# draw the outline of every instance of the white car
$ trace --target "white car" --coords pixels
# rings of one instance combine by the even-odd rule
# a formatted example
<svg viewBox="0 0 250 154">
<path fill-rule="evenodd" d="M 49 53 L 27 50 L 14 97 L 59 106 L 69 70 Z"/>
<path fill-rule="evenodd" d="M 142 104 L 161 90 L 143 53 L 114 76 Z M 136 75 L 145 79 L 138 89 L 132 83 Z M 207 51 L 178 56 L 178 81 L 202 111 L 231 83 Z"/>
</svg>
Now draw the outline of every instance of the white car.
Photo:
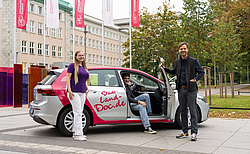
<svg viewBox="0 0 250 154">
<path fill-rule="evenodd" d="M 113 67 L 94 67 L 89 69 L 88 67 L 90 76 L 89 94 L 85 102 L 83 114 L 83 130 L 85 133 L 90 126 L 105 124 L 118 124 L 141 123 L 139 112 L 133 112 L 130 108 L 126 93 L 125 86 L 121 77 L 122 73 L 130 73 L 131 88 L 135 96 L 145 93 L 149 94 L 150 98 L 153 115 L 148 116 L 151 123 L 174 123 L 179 127 L 181 127 L 181 122 L 178 97 L 177 91 L 174 91 L 171 87 L 165 72 L 164 69 L 161 69 L 162 75 L 164 82 L 144 72 L 133 69 Z M 34 88 L 34 99 L 30 105 L 30 115 L 36 122 L 44 124 L 53 125 L 59 128 L 62 133 L 68 136 L 72 135 L 73 114 L 71 105 L 67 97 L 66 86 L 66 78 L 67 70 L 65 69 L 51 70 L 48 75 Z M 200 123 L 208 119 L 209 107 L 202 96 L 198 94 L 197 101 L 198 122 Z"/>
</svg>

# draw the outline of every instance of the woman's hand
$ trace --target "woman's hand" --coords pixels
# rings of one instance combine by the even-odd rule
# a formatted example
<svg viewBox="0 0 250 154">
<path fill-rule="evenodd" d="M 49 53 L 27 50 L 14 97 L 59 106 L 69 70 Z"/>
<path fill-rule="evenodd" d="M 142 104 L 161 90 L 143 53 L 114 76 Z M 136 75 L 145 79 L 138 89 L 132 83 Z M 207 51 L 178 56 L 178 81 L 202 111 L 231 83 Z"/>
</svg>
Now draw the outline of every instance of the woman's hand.
<svg viewBox="0 0 250 154">
<path fill-rule="evenodd" d="M 73 100 L 73 97 L 74 95 L 72 91 L 71 92 L 70 90 L 69 95 L 70 100 Z"/>
</svg>

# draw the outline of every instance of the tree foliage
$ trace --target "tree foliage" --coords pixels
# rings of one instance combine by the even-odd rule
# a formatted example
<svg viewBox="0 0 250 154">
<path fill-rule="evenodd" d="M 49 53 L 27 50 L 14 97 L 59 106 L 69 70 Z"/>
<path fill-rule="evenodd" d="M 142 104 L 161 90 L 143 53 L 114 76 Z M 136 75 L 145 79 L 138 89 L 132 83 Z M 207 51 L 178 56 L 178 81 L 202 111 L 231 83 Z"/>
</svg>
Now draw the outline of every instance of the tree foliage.
<svg viewBox="0 0 250 154">
<path fill-rule="evenodd" d="M 171 12 L 168 2 L 164 2 L 162 7 L 158 7 L 158 12 L 155 14 L 150 14 L 146 8 L 143 9 L 140 14 L 140 27 L 133 27 L 131 39 L 132 57 L 132 67 L 148 73 L 156 77 L 157 77 L 159 70 L 158 66 L 161 62 L 161 58 L 164 58 L 164 64 L 168 64 L 177 58 L 176 48 L 177 40 L 177 32 L 179 27 L 177 23 L 178 18 L 172 10 Z M 124 55 L 127 56 L 124 60 L 125 60 L 125 64 L 122 66 L 129 67 L 130 64 L 129 59 L 130 59 L 129 54 L 129 39 L 122 45 L 127 49 Z"/>
</svg>

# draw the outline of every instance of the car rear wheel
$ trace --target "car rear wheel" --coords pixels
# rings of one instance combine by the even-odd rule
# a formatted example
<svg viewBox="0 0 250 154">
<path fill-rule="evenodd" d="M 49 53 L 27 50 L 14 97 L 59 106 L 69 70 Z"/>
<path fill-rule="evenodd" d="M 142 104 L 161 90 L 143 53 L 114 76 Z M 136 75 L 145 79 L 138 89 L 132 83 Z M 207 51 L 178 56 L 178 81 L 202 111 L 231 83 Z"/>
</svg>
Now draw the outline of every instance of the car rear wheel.
<svg viewBox="0 0 250 154">
<path fill-rule="evenodd" d="M 175 120 L 175 124 L 177 127 L 178 128 L 182 128 L 182 124 L 181 115 L 180 109 L 179 107 L 176 113 Z M 191 125 L 191 118 L 190 113 L 188 108 L 188 126 L 190 129 Z M 198 120 L 197 121 L 199 122 L 201 118 L 201 116 L 199 111 L 197 108 L 197 114 Z"/>
<path fill-rule="evenodd" d="M 58 125 L 60 130 L 64 135 L 68 136 L 72 136 L 72 131 L 74 116 L 73 112 L 71 107 L 68 108 L 64 110 L 59 118 L 59 122 Z M 90 117 L 88 111 L 85 109 L 84 109 L 82 117 L 82 122 L 83 132 L 86 132 L 89 127 L 90 123 Z"/>
</svg>

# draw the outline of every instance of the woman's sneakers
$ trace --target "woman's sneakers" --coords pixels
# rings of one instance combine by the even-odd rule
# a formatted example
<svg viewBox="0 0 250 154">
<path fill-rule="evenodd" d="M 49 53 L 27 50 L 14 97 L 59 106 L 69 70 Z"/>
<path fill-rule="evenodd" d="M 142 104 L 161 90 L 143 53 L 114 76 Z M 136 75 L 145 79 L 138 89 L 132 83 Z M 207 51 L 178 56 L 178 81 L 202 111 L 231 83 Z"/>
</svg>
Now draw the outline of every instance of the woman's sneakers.
<svg viewBox="0 0 250 154">
<path fill-rule="evenodd" d="M 191 141 L 196 141 L 197 140 L 197 136 L 194 132 L 191 136 Z"/>
<path fill-rule="evenodd" d="M 72 137 L 76 140 L 85 141 L 87 140 L 85 135 L 73 135 Z"/>
<path fill-rule="evenodd" d="M 188 133 L 183 133 L 182 131 L 182 133 L 177 135 L 176 138 L 183 138 L 188 136 Z"/>
<path fill-rule="evenodd" d="M 152 127 L 149 127 L 145 128 L 144 132 L 150 134 L 156 134 L 156 131 L 151 128 Z"/>
</svg>

